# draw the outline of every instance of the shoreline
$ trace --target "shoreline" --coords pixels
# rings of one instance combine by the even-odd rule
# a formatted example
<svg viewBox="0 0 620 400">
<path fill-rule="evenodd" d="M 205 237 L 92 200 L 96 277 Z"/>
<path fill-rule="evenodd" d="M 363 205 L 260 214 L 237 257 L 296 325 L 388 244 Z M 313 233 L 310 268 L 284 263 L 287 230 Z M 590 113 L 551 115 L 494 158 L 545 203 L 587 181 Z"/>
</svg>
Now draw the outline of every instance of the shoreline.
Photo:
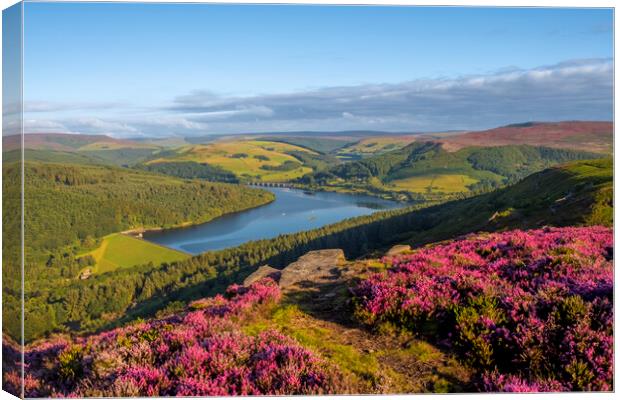
<svg viewBox="0 0 620 400">
<path fill-rule="evenodd" d="M 184 222 L 180 224 L 168 227 L 148 227 L 150 228 L 143 227 L 133 228 L 119 233 L 145 240 L 151 243 L 160 244 L 148 240 L 143 237 L 144 234 L 159 232 L 167 230 L 176 229 L 189 228 L 211 222 L 219 218 L 239 213 L 269 205 L 276 200 L 275 196 L 267 202 L 253 206 L 248 207 L 230 212 L 220 214 L 204 221 L 198 222 L 191 222 L 193 221 Z M 174 250 L 181 251 L 176 249 L 171 249 Z"/>
</svg>

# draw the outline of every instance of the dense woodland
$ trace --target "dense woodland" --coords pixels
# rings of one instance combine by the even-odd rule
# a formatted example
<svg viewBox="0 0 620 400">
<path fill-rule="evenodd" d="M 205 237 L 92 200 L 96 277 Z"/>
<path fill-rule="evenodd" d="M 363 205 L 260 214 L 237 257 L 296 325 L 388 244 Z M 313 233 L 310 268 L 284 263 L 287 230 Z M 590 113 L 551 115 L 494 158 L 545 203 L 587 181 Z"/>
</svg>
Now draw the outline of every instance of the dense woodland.
<svg viewBox="0 0 620 400">
<path fill-rule="evenodd" d="M 266 263 L 280 268 L 310 250 L 325 248 L 343 248 L 348 258 L 357 257 L 397 242 L 420 244 L 449 238 L 472 231 L 502 229 L 508 227 L 525 228 L 544 225 L 612 224 L 612 164 L 610 159 L 577 163 L 567 167 L 548 170 L 531 176 L 513 186 L 483 195 L 429 207 L 415 206 L 351 219 L 310 231 L 280 236 L 273 239 L 250 242 L 235 248 L 205 253 L 187 260 L 158 266 L 148 265 L 106 273 L 84 281 L 59 277 L 56 266 L 78 262 L 70 257 L 54 259 L 55 267 L 39 263 L 28 263 L 27 270 L 30 275 L 26 308 L 26 341 L 56 330 L 90 331 L 123 323 L 136 318 L 149 316 L 164 308 L 178 306 L 184 302 L 218 292 L 232 282 L 240 281 L 258 266 Z M 41 207 L 50 213 L 47 218 L 54 218 L 53 212 L 60 212 L 46 196 L 73 208 L 72 214 L 89 213 L 86 209 L 104 210 L 105 203 L 92 203 L 94 195 L 116 201 L 127 196 L 141 198 L 144 191 L 130 188 L 148 175 L 124 177 L 123 196 L 114 198 L 116 192 L 113 186 L 89 194 L 88 187 L 105 185 L 108 180 L 119 183 L 117 174 L 102 169 L 96 173 L 84 174 L 85 169 L 60 165 L 49 174 L 49 169 L 35 165 L 27 167 L 27 177 L 38 195 L 29 197 L 35 208 Z M 178 182 L 165 188 L 178 196 L 188 195 L 179 188 L 190 184 L 193 190 L 216 191 L 228 188 L 208 183 Z M 135 214 L 121 214 L 119 222 L 112 218 L 110 223 L 130 223 L 136 219 L 122 217 Z M 151 214 L 137 214 L 149 224 Z M 266 200 L 260 192 L 248 192 L 256 195 L 256 200 Z M 153 188 L 154 199 L 164 195 Z M 95 231 L 85 230 L 80 234 L 85 237 Z M 162 197 L 163 205 L 173 198 Z M 167 221 L 174 224 L 175 218 L 170 215 Z M 225 192 L 230 201 L 234 192 Z M 45 280 L 35 280 L 35 275 Z"/>
<path fill-rule="evenodd" d="M 189 161 L 184 162 L 169 162 L 146 164 L 138 164 L 134 168 L 187 179 L 200 179 L 217 182 L 238 183 L 238 179 L 233 173 L 216 166 L 210 165 L 206 163 L 200 163 Z"/>
<path fill-rule="evenodd" d="M 25 163 L 25 192 L 26 212 L 25 216 L 26 254 L 34 256 L 73 244 L 77 244 L 112 233 L 134 228 L 172 227 L 188 223 L 201 223 L 230 212 L 242 210 L 272 201 L 274 196 L 268 192 L 235 185 L 176 179 L 147 173 L 111 167 L 29 163 Z M 15 165 L 4 170 L 4 178 L 9 184 L 19 176 Z"/>
</svg>

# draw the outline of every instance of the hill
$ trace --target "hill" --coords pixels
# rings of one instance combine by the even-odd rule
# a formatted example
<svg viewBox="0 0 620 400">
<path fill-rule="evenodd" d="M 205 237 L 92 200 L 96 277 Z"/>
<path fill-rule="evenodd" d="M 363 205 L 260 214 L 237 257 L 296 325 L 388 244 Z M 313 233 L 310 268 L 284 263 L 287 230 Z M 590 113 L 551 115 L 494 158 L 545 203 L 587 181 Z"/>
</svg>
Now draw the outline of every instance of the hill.
<svg viewBox="0 0 620 400">
<path fill-rule="evenodd" d="M 180 311 L 163 311 L 159 317 L 85 337 L 62 335 L 25 346 L 27 397 L 58 395 L 65 397 L 111 396 L 353 394 L 440 392 L 460 392 L 613 390 L 613 275 L 612 228 L 596 227 L 556 228 L 474 235 L 379 259 L 347 261 L 340 249 L 310 252 L 279 271 L 263 267 L 265 273 L 228 288 L 225 295 L 196 300 Z M 18 390 L 18 371 L 10 368 L 3 377 L 10 391 Z M 5 354 L 17 353 L 17 345 L 5 341 Z"/>
<path fill-rule="evenodd" d="M 140 264 L 169 262 L 184 259 L 186 255 L 141 241 L 126 245 L 127 240 L 137 240 L 121 237 L 123 244 L 116 240 L 100 254 L 83 254 L 88 251 L 110 243 L 104 236 L 129 229 L 168 227 L 205 222 L 224 214 L 262 205 L 273 200 L 273 195 L 265 191 L 234 185 L 186 180 L 116 167 L 26 162 L 24 166 L 25 193 L 24 200 L 28 207 L 24 217 L 26 270 L 25 285 L 29 325 L 25 332 L 28 338 L 39 329 L 67 317 L 54 311 L 53 300 L 47 296 L 77 281 L 79 273 L 87 267 L 97 273 Z M 19 163 L 3 164 L 3 190 L 9 194 L 11 188 L 19 187 Z M 7 248 L 20 246 L 11 232 L 18 232 L 19 219 L 10 219 L 5 226 L 3 240 Z M 4 205 L 5 213 L 19 215 L 19 201 L 7 201 Z M 13 271 L 16 266 L 12 264 L 15 260 L 7 254 L 3 260 L 4 272 Z M 36 317 L 40 312 L 44 315 L 42 321 Z M 47 300 L 49 304 L 40 303 L 41 297 Z M 12 332 L 19 327 L 9 326 Z M 112 297 L 102 296 L 108 301 Z"/>
<path fill-rule="evenodd" d="M 145 142 L 112 138 L 104 135 L 64 134 L 24 134 L 24 148 L 26 152 L 26 160 L 31 161 L 58 162 L 69 162 L 93 164 L 108 164 L 115 165 L 132 164 L 145 159 L 161 149 L 161 147 Z M 19 135 L 3 136 L 3 153 L 15 159 L 16 155 L 9 155 L 19 151 L 21 139 Z"/>
<path fill-rule="evenodd" d="M 27 162 L 25 166 L 25 200 L 29 206 L 25 222 L 27 229 L 26 240 L 30 253 L 52 250 L 85 240 L 89 237 L 98 238 L 108 234 L 135 228 L 162 228 L 205 222 L 223 214 L 263 204 L 272 200 L 274 196 L 268 192 L 232 185 L 183 180 L 144 172 L 113 167 Z M 17 176 L 16 165 L 3 170 L 4 179 L 8 182 Z"/>
<path fill-rule="evenodd" d="M 414 199 L 434 200 L 452 197 L 456 194 L 485 192 L 514 182 L 530 174 L 560 163 L 574 160 L 603 157 L 597 153 L 523 145 L 488 147 L 468 147 L 452 152 L 446 151 L 441 144 L 434 142 L 414 142 L 398 150 L 352 162 L 341 164 L 299 179 L 300 183 L 323 188 L 342 188 L 346 190 L 365 190 L 398 198 L 409 192 L 408 197 Z"/>
<path fill-rule="evenodd" d="M 136 141 L 112 138 L 108 136 L 102 135 L 70 134 L 53 133 L 43 134 L 32 134 L 28 133 L 24 135 L 24 149 L 66 151 L 115 149 L 122 148 L 156 148 L 156 146 Z M 3 136 L 3 152 L 20 148 L 20 135 Z"/>
<path fill-rule="evenodd" d="M 346 160 L 352 160 L 381 154 L 402 148 L 411 143 L 417 140 L 419 136 L 413 135 L 401 135 L 395 136 L 383 135 L 365 138 L 337 149 L 336 148 L 336 153 L 339 158 Z"/>
<path fill-rule="evenodd" d="M 608 153 L 613 151 L 613 122 L 564 121 L 551 123 L 537 122 L 510 125 L 484 131 L 469 132 L 464 134 L 447 137 L 438 140 L 447 149 L 453 151 L 470 146 L 497 146 L 523 144 L 580 150 L 593 152 Z"/>
<path fill-rule="evenodd" d="M 235 140 L 231 141 L 221 141 L 204 145 L 197 145 L 187 146 L 160 153 L 144 163 L 150 167 L 163 165 L 170 162 L 179 163 L 183 162 L 190 163 L 189 167 L 195 168 L 197 164 L 203 164 L 233 174 L 238 180 L 271 182 L 290 181 L 312 171 L 312 161 L 319 162 L 323 157 L 316 152 L 307 148 L 283 142 L 256 140 Z"/>
</svg>

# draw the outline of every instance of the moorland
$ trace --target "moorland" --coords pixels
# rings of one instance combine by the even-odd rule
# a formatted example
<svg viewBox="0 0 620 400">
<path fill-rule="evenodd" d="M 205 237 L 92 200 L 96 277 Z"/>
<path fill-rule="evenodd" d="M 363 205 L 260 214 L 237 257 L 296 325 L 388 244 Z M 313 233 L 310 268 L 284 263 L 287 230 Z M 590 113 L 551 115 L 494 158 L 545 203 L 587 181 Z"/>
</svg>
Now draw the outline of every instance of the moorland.
<svg viewBox="0 0 620 400">
<path fill-rule="evenodd" d="M 25 135 L 25 339 L 30 357 L 30 396 L 348 393 L 378 393 L 522 390 L 610 390 L 610 321 L 613 203 L 612 123 L 571 121 L 559 123 L 525 123 L 479 132 L 408 133 L 338 132 L 317 136 L 311 132 L 250 134 L 192 138 L 123 140 L 102 136 L 43 134 Z M 401 207 L 320 227 L 192 256 L 141 239 L 140 232 L 203 223 L 273 201 L 273 194 L 259 186 L 281 184 L 308 191 L 324 190 L 366 194 L 403 202 Z M 4 218 L 4 320 L 19 322 L 18 266 L 12 257 L 20 239 L 7 233 L 17 229 L 18 219 Z M 20 150 L 15 138 L 7 137 L 3 149 L 4 210 L 19 215 Z M 431 296 L 380 297 L 384 287 L 401 294 L 403 278 L 409 286 L 441 293 L 451 287 L 448 303 Z M 519 308 L 491 288 L 514 282 L 525 305 L 519 318 L 512 311 Z M 320 252 L 292 282 L 284 278 L 286 270 L 299 274 L 297 261 L 312 251 Z M 238 369 L 218 368 L 209 351 L 218 348 Z M 534 323 L 553 327 L 537 336 L 522 332 L 521 325 Z M 342 256 L 325 264 L 319 254 L 327 249 L 341 249 Z M 585 332 L 569 352 L 558 338 Z M 5 324 L 5 341 L 19 338 L 19 324 Z M 273 269 L 261 279 L 246 281 L 266 265 Z M 11 372 L 4 377 L 9 386 L 18 378 Z M 594 350 L 591 354 L 579 349 L 587 341 Z M 145 349 L 162 348 L 160 359 Z M 258 380 L 257 370 L 272 371 Z M 282 354 L 271 360 L 264 354 Z"/>
</svg>

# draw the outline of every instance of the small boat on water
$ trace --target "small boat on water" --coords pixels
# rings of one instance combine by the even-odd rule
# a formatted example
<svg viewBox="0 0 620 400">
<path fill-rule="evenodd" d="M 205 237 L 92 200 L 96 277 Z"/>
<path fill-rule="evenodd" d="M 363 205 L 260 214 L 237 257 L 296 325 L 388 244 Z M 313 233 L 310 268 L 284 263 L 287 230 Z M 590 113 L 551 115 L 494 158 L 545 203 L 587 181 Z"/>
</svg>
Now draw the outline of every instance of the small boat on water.
<svg viewBox="0 0 620 400">
<path fill-rule="evenodd" d="M 305 191 L 303 193 L 307 195 L 313 195 L 316 193 L 312 191 L 303 190 Z"/>
</svg>

